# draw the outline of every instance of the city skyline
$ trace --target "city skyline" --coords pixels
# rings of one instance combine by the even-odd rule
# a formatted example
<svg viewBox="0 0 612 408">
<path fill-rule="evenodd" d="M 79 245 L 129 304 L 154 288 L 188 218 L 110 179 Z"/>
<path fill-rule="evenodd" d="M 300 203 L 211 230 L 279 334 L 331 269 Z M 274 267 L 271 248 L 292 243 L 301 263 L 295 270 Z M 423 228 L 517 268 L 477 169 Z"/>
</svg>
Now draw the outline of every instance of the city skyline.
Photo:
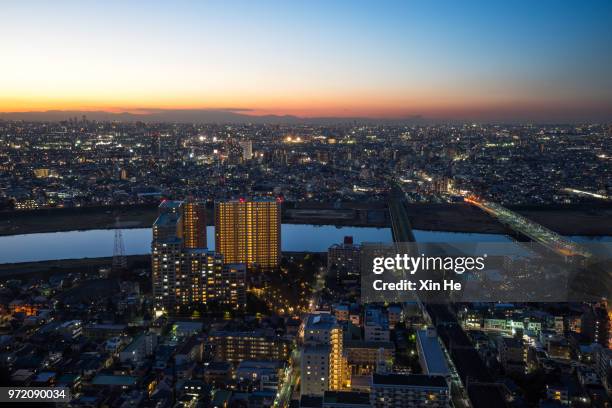
<svg viewBox="0 0 612 408">
<path fill-rule="evenodd" d="M 612 116 L 612 54 L 610 50 L 612 6 L 606 2 L 595 1 L 579 5 L 548 2 L 501 4 L 475 2 L 468 4 L 387 2 L 382 5 L 343 2 L 308 4 L 234 2 L 230 4 L 181 2 L 173 6 L 143 3 L 94 5 L 74 3 L 24 5 L 14 4 L 5 6 L 7 21 L 0 30 L 7 43 L 1 77 L 0 113 L 56 110 L 122 112 L 137 114 L 165 113 L 172 120 L 178 110 L 201 110 L 250 116 L 289 115 L 301 118 L 405 118 L 422 117 L 428 120 L 525 121 L 570 122 L 584 120 L 608 121 Z"/>
<path fill-rule="evenodd" d="M 435 408 L 612 407 L 612 2 L 443 0 L 325 1 L 238 0 L 93 2 L 35 0 L 3 4 L 0 126 L 0 401 L 73 407 L 206 408 Z"/>
</svg>

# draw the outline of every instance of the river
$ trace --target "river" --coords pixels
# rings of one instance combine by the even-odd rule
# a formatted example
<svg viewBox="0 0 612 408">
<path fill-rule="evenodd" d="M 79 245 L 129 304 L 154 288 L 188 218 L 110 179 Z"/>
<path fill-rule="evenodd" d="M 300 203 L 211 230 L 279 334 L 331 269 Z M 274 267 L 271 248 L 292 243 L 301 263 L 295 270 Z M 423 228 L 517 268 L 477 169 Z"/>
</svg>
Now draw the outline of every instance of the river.
<svg viewBox="0 0 612 408">
<path fill-rule="evenodd" d="M 65 259 L 104 257 L 112 256 L 114 244 L 114 230 L 85 230 L 83 231 L 74 231 L 17 235 L 0 237 L 0 263 L 10 263 Z M 390 228 L 320 226 L 314 225 L 282 224 L 281 245 L 283 251 L 323 252 L 333 244 L 342 242 L 344 236 L 353 236 L 355 243 L 370 242 L 392 242 L 392 237 Z M 418 242 L 447 242 L 451 243 L 464 242 L 511 242 L 510 237 L 498 234 L 489 234 L 415 230 L 414 234 Z M 151 228 L 122 229 L 125 252 L 126 256 L 150 253 Z M 612 242 L 612 236 L 594 237 L 575 236 L 571 238 L 578 242 L 594 243 L 601 242 Z M 214 227 L 208 226 L 207 231 L 208 247 L 214 249 Z"/>
</svg>

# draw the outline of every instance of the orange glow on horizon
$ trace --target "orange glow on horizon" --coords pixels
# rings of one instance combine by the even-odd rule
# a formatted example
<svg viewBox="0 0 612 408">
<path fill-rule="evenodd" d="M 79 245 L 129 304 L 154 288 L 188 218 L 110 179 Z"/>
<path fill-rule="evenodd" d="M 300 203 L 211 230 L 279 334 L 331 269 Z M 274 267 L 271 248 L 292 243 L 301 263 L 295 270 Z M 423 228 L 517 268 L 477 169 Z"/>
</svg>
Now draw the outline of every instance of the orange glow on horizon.
<svg viewBox="0 0 612 408">
<path fill-rule="evenodd" d="M 446 98 L 439 94 L 427 95 L 416 93 L 410 97 L 394 95 L 382 96 L 378 94 L 366 92 L 353 92 L 345 95 L 323 95 L 316 97 L 309 95 L 271 95 L 259 96 L 247 95 L 243 98 L 224 95 L 212 95 L 206 100 L 196 97 L 173 97 L 156 95 L 132 97 L 121 95 L 114 98 L 86 98 L 72 97 L 58 98 L 30 95 L 18 98 L 0 97 L 0 112 L 65 111 L 102 111 L 113 113 L 149 114 L 157 110 L 212 110 L 229 111 L 252 116 L 273 115 L 290 115 L 300 117 L 344 117 L 399 118 L 417 116 L 433 118 L 479 117 L 501 112 L 512 113 L 530 110 L 540 112 L 568 111 L 590 109 L 597 110 L 598 106 L 583 104 L 579 107 L 557 102 L 525 100 L 508 100 L 486 101 L 477 97 L 462 98 L 457 95 L 451 95 Z"/>
<path fill-rule="evenodd" d="M 425 2 L 395 2 L 384 6 L 369 4 L 278 2 L 184 2 L 143 6 L 138 2 L 40 2 L 34 10 L 23 2 L 7 2 L 2 26 L 3 58 L 0 73 L 0 112 L 15 112 L 61 110 L 124 112 L 145 114 L 150 110 L 199 109 L 232 111 L 250 115 L 291 115 L 301 117 L 351 117 L 394 118 L 421 116 L 425 118 L 476 121 L 553 121 L 592 120 L 609 122 L 612 112 L 609 47 L 611 6 L 591 5 L 577 7 L 542 7 L 531 1 L 520 7 L 493 6 L 443 7 Z M 513 21 L 513 30 L 508 30 L 507 21 Z"/>
</svg>

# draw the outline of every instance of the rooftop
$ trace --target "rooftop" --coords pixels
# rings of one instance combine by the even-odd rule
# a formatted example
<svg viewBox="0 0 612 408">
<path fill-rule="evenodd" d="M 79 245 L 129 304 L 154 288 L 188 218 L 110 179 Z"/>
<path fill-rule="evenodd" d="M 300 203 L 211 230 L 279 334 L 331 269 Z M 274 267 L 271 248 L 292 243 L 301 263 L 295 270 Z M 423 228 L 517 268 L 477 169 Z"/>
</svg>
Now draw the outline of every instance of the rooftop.
<svg viewBox="0 0 612 408">
<path fill-rule="evenodd" d="M 337 322 L 336 318 L 332 314 L 322 313 L 320 314 L 311 314 L 309 315 L 305 325 L 305 330 L 328 330 L 336 326 Z"/>
<path fill-rule="evenodd" d="M 448 375 L 449 371 L 444 354 L 437 336 L 436 332 L 430 333 L 426 330 L 417 330 L 417 341 L 420 346 L 420 351 L 422 351 L 422 360 L 426 366 L 425 371 L 429 374 L 444 375 Z"/>
<path fill-rule="evenodd" d="M 365 407 L 370 407 L 370 400 L 369 393 L 356 392 L 334 391 L 326 391 L 324 394 L 323 401 L 324 403 L 349 404 L 352 408 L 356 405 L 362 405 Z"/>
<path fill-rule="evenodd" d="M 402 386 L 430 387 L 443 388 L 449 388 L 446 380 L 443 376 L 435 375 L 430 376 L 428 375 L 418 375 L 412 374 L 408 375 L 396 374 L 373 374 L 372 383 L 374 386 L 379 385 Z"/>
<path fill-rule="evenodd" d="M 92 381 L 92 385 L 99 385 L 122 386 L 131 386 L 137 384 L 137 377 L 120 375 L 97 375 Z"/>
<path fill-rule="evenodd" d="M 307 396 L 305 395 L 301 397 L 299 406 L 301 407 L 299 408 L 318 408 L 322 407 L 323 398 L 321 397 Z"/>
</svg>

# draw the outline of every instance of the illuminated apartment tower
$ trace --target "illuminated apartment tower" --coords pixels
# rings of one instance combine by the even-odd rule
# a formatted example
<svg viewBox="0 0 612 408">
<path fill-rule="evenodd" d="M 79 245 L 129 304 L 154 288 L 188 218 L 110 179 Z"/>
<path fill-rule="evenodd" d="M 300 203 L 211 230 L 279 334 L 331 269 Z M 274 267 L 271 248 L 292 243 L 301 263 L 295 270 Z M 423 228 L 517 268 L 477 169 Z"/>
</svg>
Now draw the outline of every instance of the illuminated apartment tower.
<svg viewBox="0 0 612 408">
<path fill-rule="evenodd" d="M 171 311 L 182 305 L 195 306 L 212 302 L 236 308 L 245 308 L 245 280 L 244 265 L 224 265 L 222 255 L 205 248 L 205 235 L 201 230 L 205 225 L 196 204 L 177 201 L 164 201 L 159 208 L 159 215 L 153 225 L 152 258 L 152 275 L 153 293 L 157 310 Z"/>
<path fill-rule="evenodd" d="M 184 239 L 184 244 L 186 248 L 207 248 L 206 223 L 206 208 L 205 203 L 203 203 L 192 201 L 186 201 L 183 205 L 182 216 Z"/>
<path fill-rule="evenodd" d="M 215 246 L 216 252 L 222 254 L 226 263 L 245 263 L 250 267 L 255 265 L 265 268 L 277 267 L 280 260 L 280 230 L 281 226 L 280 215 L 280 204 L 274 199 L 256 199 L 251 201 L 241 200 L 236 201 L 220 202 L 215 203 Z"/>
<path fill-rule="evenodd" d="M 334 316 L 326 313 L 308 315 L 304 326 L 303 345 L 301 363 L 301 395 L 321 396 L 327 391 L 336 391 L 350 389 L 350 373 L 347 360 L 343 350 L 343 330 Z"/>
<path fill-rule="evenodd" d="M 338 390 L 349 389 L 350 385 L 350 373 L 347 360 L 343 350 L 343 331 L 341 327 L 335 326 L 330 332 L 330 353 L 329 358 L 330 362 L 329 371 L 329 390 Z"/>
<path fill-rule="evenodd" d="M 181 218 L 181 210 L 182 202 L 174 201 L 163 201 L 158 208 L 158 217 L 153 225 L 152 256 L 152 282 L 156 308 L 168 310 L 179 304 L 183 296 L 183 263 L 182 250 L 183 246 L 182 239 L 183 234 Z"/>
</svg>

